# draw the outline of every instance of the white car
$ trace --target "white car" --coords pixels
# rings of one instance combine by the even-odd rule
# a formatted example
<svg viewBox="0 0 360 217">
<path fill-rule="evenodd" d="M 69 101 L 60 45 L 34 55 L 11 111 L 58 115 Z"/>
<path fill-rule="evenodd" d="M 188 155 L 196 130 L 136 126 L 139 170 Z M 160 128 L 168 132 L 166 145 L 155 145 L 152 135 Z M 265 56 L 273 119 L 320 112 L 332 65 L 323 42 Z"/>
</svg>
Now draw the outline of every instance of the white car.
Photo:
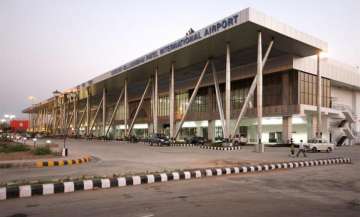
<svg viewBox="0 0 360 217">
<path fill-rule="evenodd" d="M 310 139 L 307 144 L 304 145 L 306 149 L 311 151 L 314 152 L 318 152 L 323 151 L 330 152 L 334 150 L 335 146 L 334 144 L 330 143 L 325 140 L 321 139 Z"/>
</svg>

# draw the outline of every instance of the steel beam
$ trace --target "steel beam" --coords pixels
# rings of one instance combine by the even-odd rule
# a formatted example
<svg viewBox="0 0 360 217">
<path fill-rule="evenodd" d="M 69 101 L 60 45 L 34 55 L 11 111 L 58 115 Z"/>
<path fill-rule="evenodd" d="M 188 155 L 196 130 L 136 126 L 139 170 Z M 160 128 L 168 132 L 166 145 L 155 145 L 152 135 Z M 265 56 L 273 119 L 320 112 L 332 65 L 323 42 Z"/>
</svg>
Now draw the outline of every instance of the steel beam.
<svg viewBox="0 0 360 217">
<path fill-rule="evenodd" d="M 120 104 L 122 97 L 124 94 L 124 92 L 125 88 L 123 87 L 118 98 L 114 108 L 114 110 L 112 114 L 108 125 L 109 125 L 107 130 L 106 131 L 105 136 L 107 136 L 110 130 L 110 128 L 112 125 L 114 119 L 116 115 L 116 113 Z"/>
<path fill-rule="evenodd" d="M 99 111 L 102 106 L 103 100 L 103 96 L 98 106 L 97 105 L 97 109 L 92 122 L 89 129 L 89 134 L 90 134 L 92 130 L 98 115 Z"/>
<path fill-rule="evenodd" d="M 214 83 L 216 96 L 216 100 L 218 108 L 219 114 L 221 121 L 221 125 L 223 132 L 224 136 L 226 130 L 225 125 L 224 112 L 222 103 L 221 94 L 219 87 L 219 83 L 216 70 L 214 61 L 211 61 L 212 71 Z"/>
<path fill-rule="evenodd" d="M 174 136 L 175 141 L 181 129 L 185 119 L 189 111 L 194 100 L 196 96 L 201 83 L 203 79 L 204 75 L 205 74 L 209 64 L 209 60 L 208 59 L 203 69 L 197 82 L 193 92 L 191 96 L 187 106 L 185 112 L 182 117 L 180 121 L 179 125 Z"/>
<path fill-rule="evenodd" d="M 175 98 L 174 87 L 175 83 L 174 78 L 174 63 L 171 64 L 170 79 L 169 97 L 169 104 L 170 102 L 169 108 L 169 112 L 170 130 L 170 139 L 172 140 L 174 139 L 175 119 L 175 111 L 174 104 Z"/>
<path fill-rule="evenodd" d="M 129 131 L 127 136 L 129 137 L 131 133 L 133 127 L 139 111 L 140 111 L 140 109 L 142 105 L 147 92 L 149 88 L 151 82 L 151 78 L 149 78 L 144 91 L 141 98 L 135 113 L 129 128 Z"/>
<path fill-rule="evenodd" d="M 225 94 L 225 115 L 226 120 L 225 124 L 226 130 L 224 133 L 225 134 L 225 138 L 229 138 L 231 136 L 229 135 L 230 131 L 231 109 L 231 75 L 230 56 L 230 45 L 228 42 L 226 45 L 226 75 Z"/>
<path fill-rule="evenodd" d="M 86 110 L 85 110 L 83 111 L 82 112 L 82 113 L 80 117 L 79 123 L 77 123 L 76 128 L 76 135 L 78 135 L 79 129 L 80 128 L 86 113 Z"/>
<path fill-rule="evenodd" d="M 250 101 L 251 97 L 252 97 L 256 87 L 258 75 L 255 75 L 255 76 L 249 90 L 242 107 L 236 123 L 232 134 L 233 137 L 236 133 L 236 129 L 237 130 L 240 124 L 240 122 L 243 116 L 244 116 Z M 264 69 L 266 63 L 271 50 L 274 42 L 272 39 L 268 47 L 265 55 L 262 62 L 262 69 Z"/>
</svg>

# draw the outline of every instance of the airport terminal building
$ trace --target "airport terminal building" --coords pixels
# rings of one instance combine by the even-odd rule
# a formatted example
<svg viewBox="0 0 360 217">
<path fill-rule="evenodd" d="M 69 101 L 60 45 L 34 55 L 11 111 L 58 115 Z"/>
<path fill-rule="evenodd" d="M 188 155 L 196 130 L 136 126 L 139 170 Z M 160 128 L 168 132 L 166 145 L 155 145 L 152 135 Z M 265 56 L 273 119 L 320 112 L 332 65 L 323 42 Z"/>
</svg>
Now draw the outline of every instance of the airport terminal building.
<svg viewBox="0 0 360 217">
<path fill-rule="evenodd" d="M 316 137 L 321 137 L 338 145 L 353 144 L 360 141 L 360 69 L 330 59 L 321 57 L 319 52 L 326 52 L 328 45 L 323 41 L 293 28 L 251 8 L 247 8 L 197 31 L 190 31 L 184 37 L 75 87 L 61 92 L 54 92 L 53 97 L 27 108 L 23 112 L 29 114 L 30 130 L 55 135 L 69 135 L 107 137 L 115 139 L 131 135 L 142 137 L 155 133 L 164 133 L 171 138 L 181 139 L 194 135 L 203 136 L 213 140 L 218 137 L 232 138 L 235 134 L 247 137 L 249 142 L 256 144 L 267 143 L 286 143 L 292 138 L 297 142 Z"/>
</svg>

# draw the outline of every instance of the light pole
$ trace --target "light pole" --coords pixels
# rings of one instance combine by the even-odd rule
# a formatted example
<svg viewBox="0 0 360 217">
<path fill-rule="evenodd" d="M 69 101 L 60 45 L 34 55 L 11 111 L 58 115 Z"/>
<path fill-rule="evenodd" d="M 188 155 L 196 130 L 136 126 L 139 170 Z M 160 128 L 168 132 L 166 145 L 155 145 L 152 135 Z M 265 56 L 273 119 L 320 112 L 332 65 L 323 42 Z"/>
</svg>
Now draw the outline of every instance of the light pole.
<svg viewBox="0 0 360 217">
<path fill-rule="evenodd" d="M 63 145 L 62 156 L 66 157 L 67 155 L 68 157 L 68 150 L 66 146 L 66 141 L 68 134 L 68 127 L 66 126 L 65 117 L 65 110 L 64 108 L 63 127 L 63 136 L 64 140 L 63 141 Z M 75 93 L 73 92 L 67 93 L 63 93 L 57 90 L 56 89 L 53 93 L 54 97 L 55 95 L 55 100 L 56 98 L 62 95 L 64 97 L 64 101 L 68 95 L 69 96 L 71 97 L 75 96 Z M 63 103 L 65 104 L 65 100 Z"/>
</svg>

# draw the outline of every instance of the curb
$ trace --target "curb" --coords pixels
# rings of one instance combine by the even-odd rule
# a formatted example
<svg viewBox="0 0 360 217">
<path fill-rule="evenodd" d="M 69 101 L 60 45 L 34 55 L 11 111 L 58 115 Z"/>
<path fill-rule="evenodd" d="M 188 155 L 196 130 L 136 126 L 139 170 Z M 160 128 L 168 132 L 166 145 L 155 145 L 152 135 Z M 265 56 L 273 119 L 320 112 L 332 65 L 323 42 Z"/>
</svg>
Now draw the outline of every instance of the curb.
<svg viewBox="0 0 360 217">
<path fill-rule="evenodd" d="M 4 163 L 0 163 L 0 169 L 13 168 L 39 168 L 46 167 L 65 166 L 79 164 L 90 162 L 93 158 L 90 156 L 86 156 L 79 158 L 75 159 L 55 160 L 40 160 L 24 162 L 18 162 Z"/>
<path fill-rule="evenodd" d="M 183 143 L 185 144 L 171 144 L 170 147 L 194 147 L 210 150 L 215 150 L 228 151 L 241 150 L 241 147 L 240 146 L 232 147 L 221 147 L 205 146 L 198 145 Z M 152 145 L 155 146 L 161 146 L 159 145 Z"/>
<path fill-rule="evenodd" d="M 307 167 L 336 164 L 351 164 L 351 158 L 332 158 L 328 159 L 303 161 L 283 162 L 264 164 L 241 166 L 237 167 L 215 168 L 203 169 L 174 172 L 144 175 L 140 176 L 114 177 L 112 178 L 99 178 L 83 180 L 43 184 L 38 184 L 4 187 L 0 188 L 0 200 L 5 200 L 13 198 L 24 198 L 39 195 L 47 195 L 61 193 L 68 193 L 77 191 L 101 189 L 119 187 L 147 184 L 158 182 L 166 182 L 170 181 L 195 179 L 212 176 L 220 176 L 225 175 L 255 172 L 263 172 L 281 169 L 291 169 L 303 167 Z"/>
<path fill-rule="evenodd" d="M 44 167 L 62 166 L 67 166 L 79 164 L 86 163 L 91 161 L 91 157 L 90 156 L 86 156 L 81 158 L 75 159 L 71 159 L 55 161 L 51 160 L 41 161 L 42 160 L 36 161 L 35 166 L 39 168 Z"/>
</svg>

